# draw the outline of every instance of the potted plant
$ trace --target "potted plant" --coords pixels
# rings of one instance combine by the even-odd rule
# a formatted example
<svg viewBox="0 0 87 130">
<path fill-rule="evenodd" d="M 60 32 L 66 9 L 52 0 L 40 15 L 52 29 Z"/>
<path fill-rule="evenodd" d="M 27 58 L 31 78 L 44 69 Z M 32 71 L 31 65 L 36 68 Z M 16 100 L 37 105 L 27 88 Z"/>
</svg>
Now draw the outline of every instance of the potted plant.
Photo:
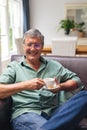
<svg viewBox="0 0 87 130">
<path fill-rule="evenodd" d="M 75 27 L 75 23 L 74 20 L 66 19 L 64 19 L 60 21 L 59 26 L 57 30 L 58 30 L 62 28 L 64 29 L 66 35 L 67 33 L 67 36 L 70 32 L 70 29 L 73 29 Z"/>
<path fill-rule="evenodd" d="M 79 22 L 81 23 L 76 23 L 75 27 L 76 25 L 76 28 L 77 32 L 78 30 L 78 37 L 84 37 L 85 31 L 84 32 L 85 28 L 85 23 L 83 22 Z"/>
</svg>

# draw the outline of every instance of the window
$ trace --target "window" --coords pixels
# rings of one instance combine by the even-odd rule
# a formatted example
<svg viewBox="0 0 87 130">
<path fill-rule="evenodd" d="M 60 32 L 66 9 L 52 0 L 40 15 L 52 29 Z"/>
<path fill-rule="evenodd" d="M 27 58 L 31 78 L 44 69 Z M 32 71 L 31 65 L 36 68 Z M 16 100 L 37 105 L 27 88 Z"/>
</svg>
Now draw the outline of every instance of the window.
<svg viewBox="0 0 87 130">
<path fill-rule="evenodd" d="M 17 38 L 22 37 L 23 33 L 23 24 L 22 13 L 23 15 L 22 8 L 22 0 L 0 0 L 0 37 L 1 53 L 1 57 L 2 59 L 7 57 L 11 55 L 11 54 L 16 52 L 15 42 L 15 38 Z"/>
</svg>

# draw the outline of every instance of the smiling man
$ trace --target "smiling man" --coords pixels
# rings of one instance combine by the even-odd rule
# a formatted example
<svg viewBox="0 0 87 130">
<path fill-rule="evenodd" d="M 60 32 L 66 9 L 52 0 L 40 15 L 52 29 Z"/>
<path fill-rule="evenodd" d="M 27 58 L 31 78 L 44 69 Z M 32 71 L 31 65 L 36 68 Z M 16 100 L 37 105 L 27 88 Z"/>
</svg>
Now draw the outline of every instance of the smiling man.
<svg viewBox="0 0 87 130">
<path fill-rule="evenodd" d="M 31 35 L 27 33 L 29 32 L 26 32 L 24 38 L 25 38 L 24 43 L 24 53 L 25 51 L 26 59 L 27 63 L 28 63 L 37 70 L 38 70 L 41 64 L 40 58 L 40 54 L 41 55 L 44 44 L 44 37 L 41 37 L 41 38 L 36 34 L 31 34 Z M 26 35 L 26 39 L 25 37 Z M 35 36 L 36 35 L 38 36 Z"/>
<path fill-rule="evenodd" d="M 4 72 L 0 77 L 0 98 L 3 99 L 9 96 L 11 96 L 13 101 L 12 112 L 12 117 L 11 121 L 13 129 L 14 130 L 71 130 L 77 127 L 82 118 L 87 114 L 87 91 L 83 90 L 84 91 L 80 91 L 81 90 L 84 86 L 81 81 L 79 77 L 75 74 L 77 73 L 72 72 L 63 66 L 59 63 L 55 61 L 46 59 L 41 55 L 43 47 L 44 47 L 44 37 L 40 31 L 36 29 L 31 29 L 26 32 L 25 33 L 23 39 L 23 46 L 25 54 L 20 62 L 14 61 L 9 64 L 7 68 Z M 43 89 L 45 84 L 44 79 L 47 78 L 55 78 L 56 86 L 58 86 L 54 89 L 50 90 Z M 70 92 L 74 91 L 77 92 L 77 90 L 79 90 L 79 92 L 74 95 Z"/>
</svg>

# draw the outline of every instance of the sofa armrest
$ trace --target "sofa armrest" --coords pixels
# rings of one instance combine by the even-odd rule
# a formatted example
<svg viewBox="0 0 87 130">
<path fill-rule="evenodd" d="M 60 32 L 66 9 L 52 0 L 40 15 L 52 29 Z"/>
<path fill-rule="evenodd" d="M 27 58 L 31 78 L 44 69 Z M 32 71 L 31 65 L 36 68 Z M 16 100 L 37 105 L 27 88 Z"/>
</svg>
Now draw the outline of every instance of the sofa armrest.
<svg viewBox="0 0 87 130">
<path fill-rule="evenodd" d="M 11 128 L 10 120 L 11 118 L 11 112 L 12 102 L 12 98 L 10 97 L 4 99 L 0 99 L 0 130 L 10 130 Z"/>
</svg>

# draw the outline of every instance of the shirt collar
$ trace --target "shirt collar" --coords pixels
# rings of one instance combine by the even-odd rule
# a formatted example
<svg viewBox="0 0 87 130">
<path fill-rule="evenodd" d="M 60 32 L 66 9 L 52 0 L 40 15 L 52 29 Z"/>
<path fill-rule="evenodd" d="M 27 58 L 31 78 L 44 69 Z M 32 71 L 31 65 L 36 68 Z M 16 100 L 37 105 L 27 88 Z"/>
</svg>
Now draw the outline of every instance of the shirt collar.
<svg viewBox="0 0 87 130">
<path fill-rule="evenodd" d="M 26 56 L 23 56 L 20 62 L 20 63 L 22 66 L 26 65 L 24 66 L 29 66 L 26 62 Z M 40 60 L 43 64 L 47 64 L 48 63 L 47 59 L 46 59 L 42 56 L 40 56 Z"/>
</svg>

